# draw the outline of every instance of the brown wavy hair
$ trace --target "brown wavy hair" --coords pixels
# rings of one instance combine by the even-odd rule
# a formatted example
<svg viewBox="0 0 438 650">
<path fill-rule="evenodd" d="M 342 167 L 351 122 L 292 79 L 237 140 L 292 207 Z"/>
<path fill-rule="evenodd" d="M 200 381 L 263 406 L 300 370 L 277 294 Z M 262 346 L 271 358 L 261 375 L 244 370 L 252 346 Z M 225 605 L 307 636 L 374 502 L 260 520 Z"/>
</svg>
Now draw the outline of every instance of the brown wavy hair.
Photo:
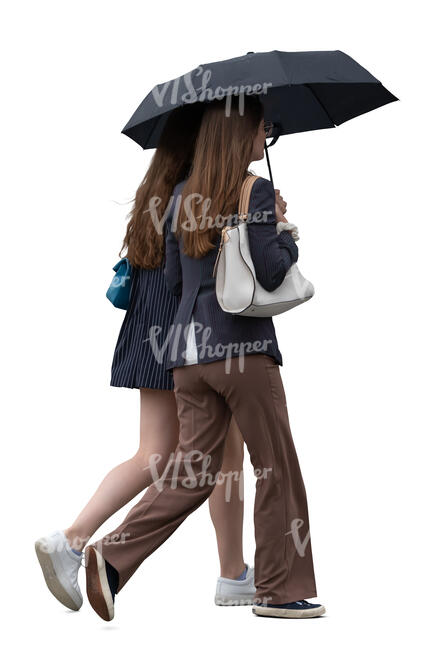
<svg viewBox="0 0 438 650">
<path fill-rule="evenodd" d="M 198 103 L 177 108 L 169 116 L 161 134 L 159 142 L 148 169 L 136 192 L 133 206 L 128 216 L 129 220 L 120 255 L 126 249 L 126 255 L 132 267 L 150 269 L 157 268 L 162 264 L 165 246 L 164 238 L 153 219 L 149 210 L 150 200 L 157 196 L 162 200 L 156 208 L 156 215 L 160 222 L 164 215 L 175 185 L 189 174 L 192 162 L 196 138 L 204 109 L 204 105 Z"/>
<path fill-rule="evenodd" d="M 253 142 L 263 115 L 263 107 L 258 96 L 245 96 L 243 116 L 239 112 L 239 97 L 233 97 L 228 111 L 226 111 L 226 99 L 214 101 L 206 105 L 196 142 L 191 173 L 183 189 L 177 224 L 177 236 L 182 236 L 185 254 L 195 258 L 201 258 L 215 247 L 219 230 L 206 220 L 200 222 L 202 215 L 208 216 L 214 221 L 219 217 L 226 218 L 236 213 L 242 183 L 247 174 L 253 148 Z M 206 199 L 211 200 L 207 215 L 201 201 Z M 196 227 L 184 228 L 183 223 L 196 223 Z M 188 196 L 197 193 L 198 198 Z"/>
</svg>

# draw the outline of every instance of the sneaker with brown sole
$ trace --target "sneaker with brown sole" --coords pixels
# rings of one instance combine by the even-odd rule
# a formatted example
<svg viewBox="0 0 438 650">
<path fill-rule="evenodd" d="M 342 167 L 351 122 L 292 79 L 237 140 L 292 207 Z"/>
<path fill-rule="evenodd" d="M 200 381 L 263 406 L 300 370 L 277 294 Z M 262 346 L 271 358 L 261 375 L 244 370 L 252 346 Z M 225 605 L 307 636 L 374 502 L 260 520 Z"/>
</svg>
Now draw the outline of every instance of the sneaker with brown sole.
<svg viewBox="0 0 438 650">
<path fill-rule="evenodd" d="M 85 550 L 86 588 L 88 599 L 95 612 L 105 621 L 111 621 L 114 617 L 114 605 L 115 595 L 118 585 L 118 572 L 108 563 L 107 563 L 99 551 L 93 546 L 88 546 Z"/>
</svg>

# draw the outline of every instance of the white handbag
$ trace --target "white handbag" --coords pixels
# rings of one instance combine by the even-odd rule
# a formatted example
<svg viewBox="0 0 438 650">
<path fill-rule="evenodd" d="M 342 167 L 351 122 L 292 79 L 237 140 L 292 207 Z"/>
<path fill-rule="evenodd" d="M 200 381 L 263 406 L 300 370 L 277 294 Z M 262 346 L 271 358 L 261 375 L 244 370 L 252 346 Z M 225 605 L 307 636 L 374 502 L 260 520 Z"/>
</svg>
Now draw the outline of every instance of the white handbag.
<svg viewBox="0 0 438 650">
<path fill-rule="evenodd" d="M 296 263 L 290 267 L 282 283 L 278 288 L 271 292 L 264 289 L 257 280 L 250 252 L 247 228 L 247 222 L 250 196 L 253 184 L 257 180 L 258 176 L 250 175 L 244 181 L 240 195 L 238 215 L 239 223 L 234 226 L 225 226 L 222 230 L 222 237 L 213 273 L 216 278 L 216 294 L 220 307 L 226 312 L 242 316 L 257 317 L 269 317 L 282 313 L 307 301 L 314 295 L 314 288 L 311 282 L 305 279 L 300 272 Z"/>
</svg>

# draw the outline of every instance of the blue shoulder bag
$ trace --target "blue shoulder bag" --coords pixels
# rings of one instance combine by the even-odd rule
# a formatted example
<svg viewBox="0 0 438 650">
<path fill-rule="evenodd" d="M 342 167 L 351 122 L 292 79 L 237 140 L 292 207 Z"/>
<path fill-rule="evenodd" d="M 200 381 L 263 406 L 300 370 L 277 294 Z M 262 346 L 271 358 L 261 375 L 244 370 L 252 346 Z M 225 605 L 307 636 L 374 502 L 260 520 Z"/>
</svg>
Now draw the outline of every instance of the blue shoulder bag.
<svg viewBox="0 0 438 650">
<path fill-rule="evenodd" d="M 106 296 L 116 308 L 127 310 L 129 306 L 131 286 L 131 266 L 127 258 L 122 258 L 113 268 L 115 275 L 107 291 Z"/>
</svg>

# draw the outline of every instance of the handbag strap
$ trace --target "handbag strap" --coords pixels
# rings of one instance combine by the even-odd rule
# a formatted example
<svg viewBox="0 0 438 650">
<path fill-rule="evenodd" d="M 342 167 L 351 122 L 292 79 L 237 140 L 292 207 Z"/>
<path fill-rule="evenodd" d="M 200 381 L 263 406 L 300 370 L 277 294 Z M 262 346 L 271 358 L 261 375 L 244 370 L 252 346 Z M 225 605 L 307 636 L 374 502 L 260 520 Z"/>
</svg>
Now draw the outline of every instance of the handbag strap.
<svg viewBox="0 0 438 650">
<path fill-rule="evenodd" d="M 250 196 L 251 194 L 252 188 L 255 182 L 259 177 L 251 174 L 249 174 L 243 182 L 240 193 L 238 211 L 238 219 L 245 222 L 248 216 Z M 218 262 L 226 235 L 226 231 L 230 227 L 226 226 L 222 229 L 221 240 L 214 266 L 213 273 L 214 278 L 216 275 Z"/>
<path fill-rule="evenodd" d="M 242 185 L 239 202 L 238 213 L 238 218 L 241 220 L 246 220 L 248 216 L 250 197 L 253 186 L 255 182 L 259 177 L 251 174 L 246 177 Z"/>
</svg>

